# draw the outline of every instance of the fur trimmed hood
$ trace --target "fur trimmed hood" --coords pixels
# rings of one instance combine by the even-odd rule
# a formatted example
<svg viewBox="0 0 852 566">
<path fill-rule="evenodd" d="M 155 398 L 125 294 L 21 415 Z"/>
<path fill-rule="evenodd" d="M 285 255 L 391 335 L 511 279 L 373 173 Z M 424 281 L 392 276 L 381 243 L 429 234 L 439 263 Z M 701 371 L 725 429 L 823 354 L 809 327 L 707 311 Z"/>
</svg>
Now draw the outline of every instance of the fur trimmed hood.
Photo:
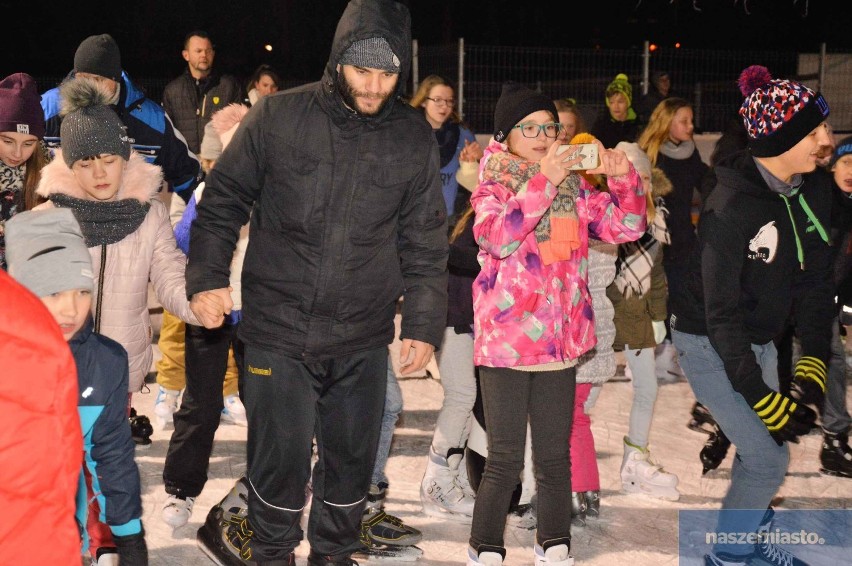
<svg viewBox="0 0 852 566">
<path fill-rule="evenodd" d="M 655 199 L 660 197 L 664 197 L 671 193 L 674 189 L 672 183 L 661 169 L 657 167 L 653 167 L 651 171 L 652 197 Z"/>
<path fill-rule="evenodd" d="M 163 174 L 160 167 L 146 162 L 144 158 L 132 150 L 127 163 L 122 182 L 116 196 L 116 200 L 135 199 L 145 203 L 153 199 L 159 191 L 163 181 Z M 41 178 L 36 192 L 40 196 L 49 199 L 52 194 L 61 194 L 80 199 L 90 199 L 77 181 L 72 171 L 66 164 L 61 155 L 61 149 L 57 149 L 54 159 L 41 170 Z"/>
</svg>

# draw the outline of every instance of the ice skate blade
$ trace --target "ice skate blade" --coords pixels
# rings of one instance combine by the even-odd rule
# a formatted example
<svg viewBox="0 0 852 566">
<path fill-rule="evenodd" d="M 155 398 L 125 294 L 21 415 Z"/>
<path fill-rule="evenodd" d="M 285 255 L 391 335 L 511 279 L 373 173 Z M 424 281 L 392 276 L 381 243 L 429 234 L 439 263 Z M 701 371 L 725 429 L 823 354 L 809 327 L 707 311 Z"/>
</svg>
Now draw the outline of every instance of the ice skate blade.
<svg viewBox="0 0 852 566">
<path fill-rule="evenodd" d="M 833 477 L 852 478 L 852 475 L 842 473 L 835 470 L 829 470 L 823 467 L 819 467 L 819 472 L 824 475 Z"/>
<path fill-rule="evenodd" d="M 356 551 L 352 556 L 357 559 L 370 562 L 379 561 L 387 563 L 410 562 L 417 562 L 423 554 L 423 550 L 416 546 L 412 545 L 401 546 L 399 545 L 377 545 L 370 549 Z"/>
<path fill-rule="evenodd" d="M 423 512 L 428 516 L 439 518 L 467 525 L 472 524 L 472 516 L 467 515 L 447 510 L 433 503 L 420 500 L 421 501 Z"/>
<path fill-rule="evenodd" d="M 668 501 L 679 501 L 680 494 L 676 488 L 657 488 L 658 491 L 654 492 L 647 489 L 643 489 L 642 486 L 637 483 L 623 482 L 622 487 L 623 491 L 629 494 L 640 494 L 655 499 L 660 499 Z"/>
<path fill-rule="evenodd" d="M 210 549 L 197 537 L 196 541 L 199 548 L 211 561 L 219 566 L 231 566 L 227 564 L 219 559 L 215 552 Z"/>
</svg>

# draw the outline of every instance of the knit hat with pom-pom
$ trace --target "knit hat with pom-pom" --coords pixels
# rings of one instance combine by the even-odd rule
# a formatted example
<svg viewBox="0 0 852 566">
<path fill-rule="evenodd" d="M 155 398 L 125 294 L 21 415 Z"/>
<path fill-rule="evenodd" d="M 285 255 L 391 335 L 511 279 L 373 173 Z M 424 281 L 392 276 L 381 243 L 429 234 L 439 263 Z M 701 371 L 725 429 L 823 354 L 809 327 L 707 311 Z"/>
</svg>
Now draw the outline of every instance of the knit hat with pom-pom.
<svg viewBox="0 0 852 566">
<path fill-rule="evenodd" d="M 63 83 L 60 88 L 61 104 L 63 119 L 60 129 L 62 141 L 62 156 L 69 168 L 78 160 L 105 154 L 115 154 L 128 161 L 130 154 L 130 145 L 125 126 L 109 105 L 111 95 L 102 84 L 89 78 L 77 77 Z"/>
<path fill-rule="evenodd" d="M 821 94 L 794 80 L 782 79 L 773 79 L 767 67 L 754 65 L 743 70 L 737 84 L 746 98 L 739 111 L 749 138 L 749 149 L 755 157 L 772 157 L 780 155 L 793 147 L 829 116 L 829 106 Z"/>
<path fill-rule="evenodd" d="M 632 87 L 626 74 L 619 73 L 607 87 L 605 91 L 605 100 L 608 107 L 609 105 L 609 99 L 615 94 L 620 94 L 624 95 L 627 101 L 628 107 L 632 107 Z"/>
</svg>

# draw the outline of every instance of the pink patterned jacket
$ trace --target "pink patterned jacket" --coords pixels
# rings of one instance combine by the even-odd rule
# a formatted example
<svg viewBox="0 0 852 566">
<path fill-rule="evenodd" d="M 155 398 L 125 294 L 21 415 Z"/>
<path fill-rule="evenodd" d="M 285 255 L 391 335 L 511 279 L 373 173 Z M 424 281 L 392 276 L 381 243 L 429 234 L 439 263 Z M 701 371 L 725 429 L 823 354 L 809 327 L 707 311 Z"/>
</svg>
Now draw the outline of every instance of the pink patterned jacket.
<svg viewBox="0 0 852 566">
<path fill-rule="evenodd" d="M 631 164 L 629 174 L 608 179 L 609 193 L 597 191 L 583 179 L 580 184 L 579 195 L 575 204 L 579 222 L 580 247 L 572 252 L 571 259 L 546 265 L 541 260 L 534 230 L 556 195 L 558 190 L 540 172 L 531 178 L 526 189 L 516 193 L 494 181 L 481 181 L 470 199 L 475 212 L 474 234 L 480 249 L 478 259 L 483 268 L 473 284 L 475 353 L 474 364 L 495 367 L 528 366 L 575 359 L 595 345 L 596 339 L 591 297 L 587 286 L 588 244 L 589 232 L 602 241 L 621 243 L 638 239 L 646 229 L 646 202 L 641 180 Z M 507 146 L 492 140 L 485 152 L 480 171 L 492 154 L 508 152 Z"/>
</svg>

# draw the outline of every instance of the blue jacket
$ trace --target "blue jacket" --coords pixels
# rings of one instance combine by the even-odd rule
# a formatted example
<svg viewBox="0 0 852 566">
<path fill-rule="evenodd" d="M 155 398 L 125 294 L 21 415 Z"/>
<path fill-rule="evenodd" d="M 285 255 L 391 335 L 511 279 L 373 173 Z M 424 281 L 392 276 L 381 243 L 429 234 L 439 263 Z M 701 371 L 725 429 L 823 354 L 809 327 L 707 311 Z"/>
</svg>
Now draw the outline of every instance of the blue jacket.
<svg viewBox="0 0 852 566">
<path fill-rule="evenodd" d="M 149 162 L 161 167 L 170 190 L 181 194 L 188 198 L 203 176 L 198 158 L 189 150 L 185 139 L 175 128 L 162 107 L 145 97 L 143 92 L 133 84 L 126 72 L 122 72 L 122 82 L 118 103 L 113 108 L 125 126 L 133 149 L 141 155 Z M 44 93 L 40 99 L 46 123 L 45 142 L 50 150 L 61 146 L 60 129 L 62 118 L 60 114 L 60 95 L 58 87 Z M 68 78 L 73 78 L 73 70 Z"/>
<path fill-rule="evenodd" d="M 79 393 L 78 408 L 83 436 L 84 464 L 92 477 L 92 490 L 99 503 L 100 511 L 99 520 L 108 525 L 115 536 L 127 536 L 140 533 L 142 512 L 139 472 L 134 459 L 135 449 L 127 416 L 128 366 L 127 352 L 119 343 L 94 332 L 91 317 L 86 325 L 68 342 L 77 367 Z M 77 494 L 77 520 L 85 526 L 88 500 L 85 480 L 81 469 L 80 482 Z"/>
<path fill-rule="evenodd" d="M 472 143 L 476 141 L 475 135 L 467 128 L 460 126 L 460 133 L 455 153 L 451 161 L 444 166 L 440 170 L 442 186 L 442 191 L 447 209 L 448 217 L 463 210 L 456 211 L 455 207 L 458 194 L 458 184 L 455 175 L 460 166 L 459 155 L 462 149 L 464 149 L 466 141 Z"/>
</svg>

